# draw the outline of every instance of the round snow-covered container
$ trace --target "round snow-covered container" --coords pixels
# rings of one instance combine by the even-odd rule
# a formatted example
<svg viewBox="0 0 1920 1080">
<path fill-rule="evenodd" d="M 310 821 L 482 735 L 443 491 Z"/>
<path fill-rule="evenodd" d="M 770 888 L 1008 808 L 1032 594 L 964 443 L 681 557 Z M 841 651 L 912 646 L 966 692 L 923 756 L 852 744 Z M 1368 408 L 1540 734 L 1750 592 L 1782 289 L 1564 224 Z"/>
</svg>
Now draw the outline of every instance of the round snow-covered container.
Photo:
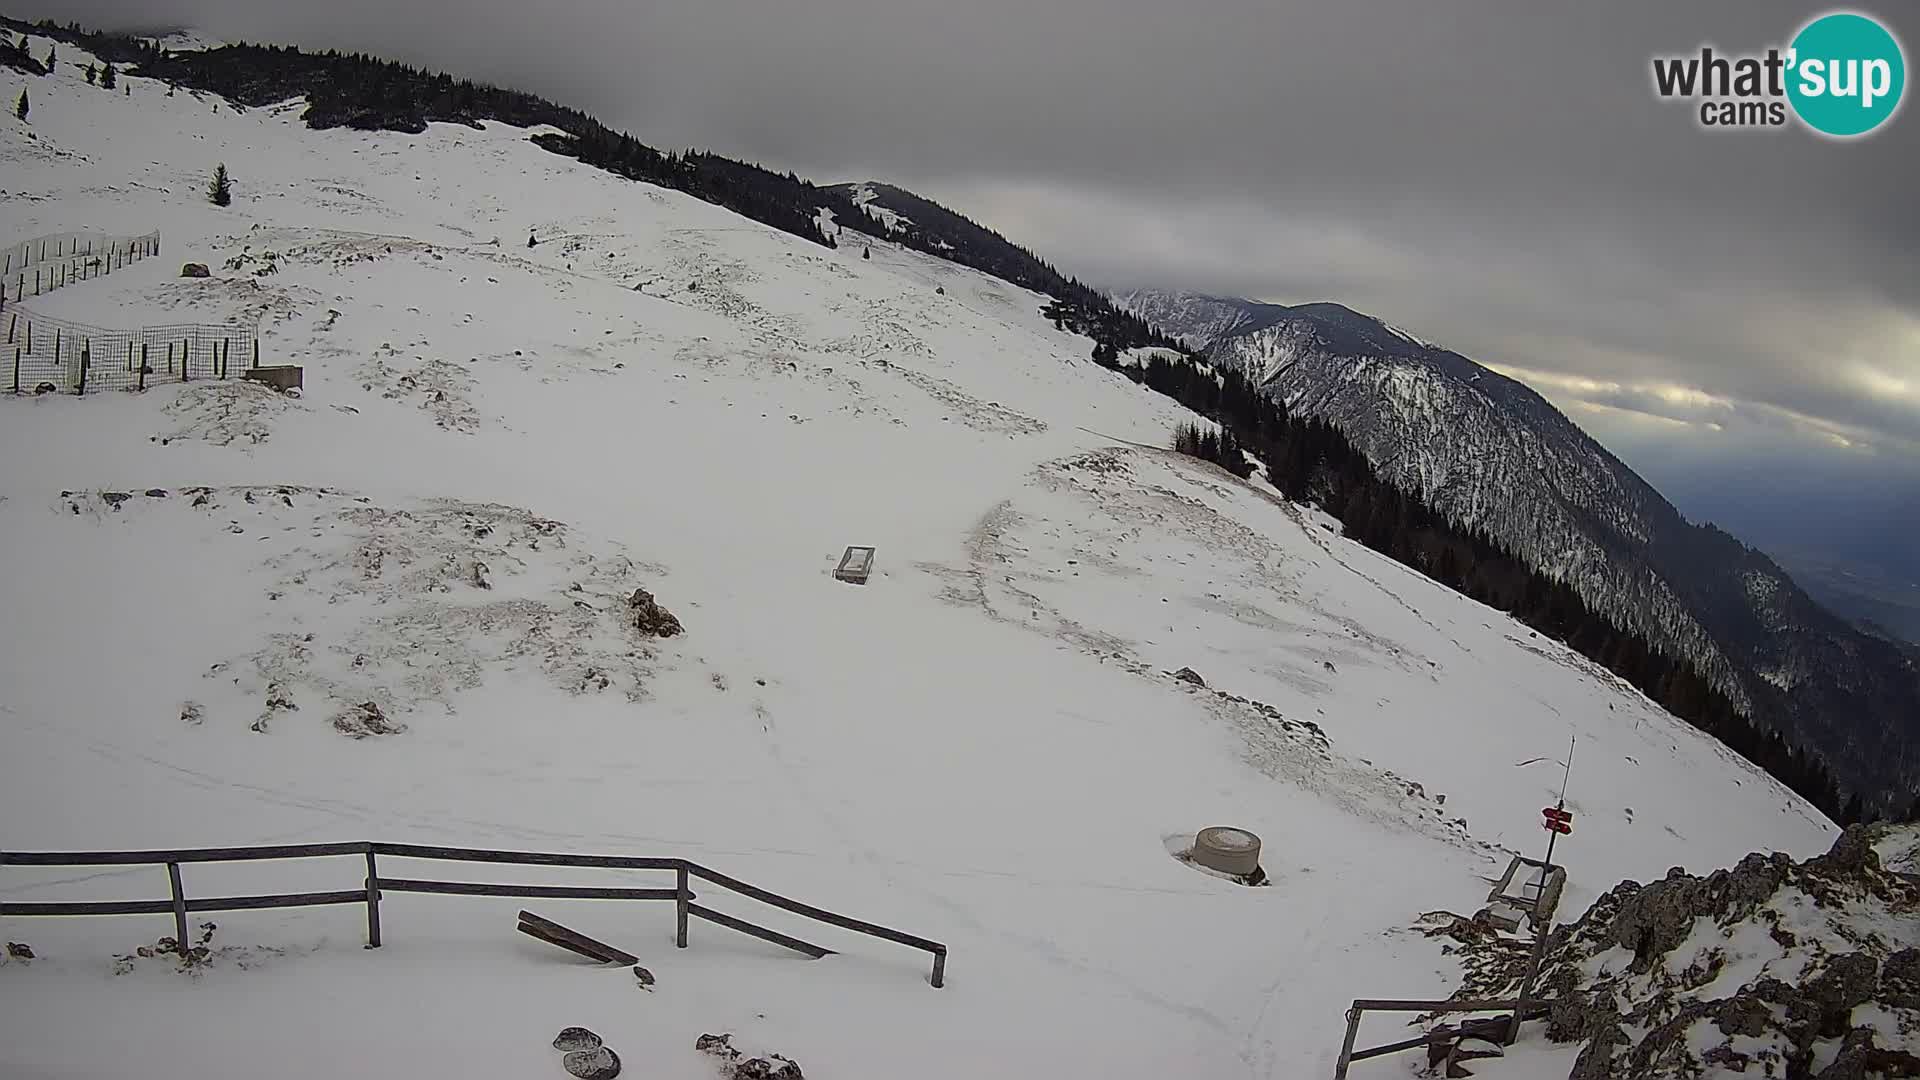
<svg viewBox="0 0 1920 1080">
<path fill-rule="evenodd" d="M 1195 862 L 1210 869 L 1238 876 L 1250 875 L 1259 867 L 1260 839 L 1249 831 L 1232 827 L 1208 827 L 1200 831 L 1196 837 L 1191 856 Z"/>
</svg>

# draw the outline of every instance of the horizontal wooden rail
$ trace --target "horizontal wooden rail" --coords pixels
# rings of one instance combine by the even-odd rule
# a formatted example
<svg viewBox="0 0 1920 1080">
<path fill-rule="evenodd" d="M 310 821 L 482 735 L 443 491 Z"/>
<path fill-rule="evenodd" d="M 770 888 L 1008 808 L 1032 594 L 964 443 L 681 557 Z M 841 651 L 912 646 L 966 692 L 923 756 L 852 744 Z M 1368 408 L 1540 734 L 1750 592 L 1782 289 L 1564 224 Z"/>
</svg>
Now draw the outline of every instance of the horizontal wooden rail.
<svg viewBox="0 0 1920 1080">
<path fill-rule="evenodd" d="M 379 891 L 409 892 L 454 895 L 490 896 L 525 898 L 603 899 L 672 901 L 679 899 L 678 889 L 670 888 L 632 888 L 511 885 L 480 883 L 401 879 L 384 876 L 378 877 L 376 886 Z M 355 892 L 355 898 L 364 900 L 365 892 Z"/>
<path fill-rule="evenodd" d="M 73 916 L 139 914 L 165 914 L 174 911 L 171 900 L 95 902 L 0 902 L 0 916 Z"/>
<path fill-rule="evenodd" d="M 831 912 L 776 894 L 695 864 L 689 864 L 691 874 L 740 894 L 812 919 L 936 954 L 945 954 L 946 946 L 930 940 Z"/>
<path fill-rule="evenodd" d="M 1351 1063 L 1399 1052 L 1428 1045 L 1432 1038 L 1431 1033 L 1424 1033 L 1419 1036 L 1393 1043 L 1351 1052 L 1346 1059 Z"/>
<path fill-rule="evenodd" d="M 1352 1009 L 1367 1011 L 1437 1012 L 1470 1012 L 1514 1009 L 1524 1006 L 1546 1006 L 1546 1001 L 1533 999 L 1503 1000 L 1464 999 L 1454 1000 L 1354 999 Z"/>
<path fill-rule="evenodd" d="M 211 898 L 185 899 L 185 910 L 189 912 L 231 911 L 342 904 L 365 902 L 364 890 L 353 890 Z M 155 901 L 46 903 L 20 902 L 0 903 L 0 916 L 67 916 L 133 914 L 166 914 L 175 911 L 172 900 Z"/>
<path fill-rule="evenodd" d="M 419 859 L 524 865 L 549 865 L 586 868 L 641 869 L 677 870 L 687 861 L 676 858 L 587 855 L 583 854 L 561 854 L 379 843 L 369 845 L 375 854 Z"/>
<path fill-rule="evenodd" d="M 677 909 L 676 945 L 686 947 L 688 917 L 695 917 L 819 958 L 833 951 L 694 903 L 688 880 L 695 876 L 735 893 L 803 917 L 933 954 L 931 986 L 943 987 L 947 947 L 935 941 L 822 909 L 769 891 L 682 858 L 549 853 L 370 842 L 104 852 L 0 852 L 0 865 L 52 866 L 165 865 L 173 898 L 153 901 L 0 902 L 0 916 L 65 916 L 173 914 L 184 951 L 187 913 L 364 903 L 367 907 L 368 945 L 381 945 L 379 902 L 384 891 L 531 898 L 674 901 Z M 180 864 L 350 856 L 364 856 L 367 870 L 361 889 L 193 900 L 187 897 L 181 882 Z M 376 859 L 380 856 L 457 862 L 634 870 L 673 870 L 676 875 L 674 888 L 524 885 L 394 878 L 379 875 Z"/>
<path fill-rule="evenodd" d="M 293 907 L 364 903 L 366 896 L 364 890 L 357 890 L 265 895 L 208 899 L 186 899 L 185 906 L 187 912 L 253 910 Z"/>
<path fill-rule="evenodd" d="M 697 904 L 688 903 L 687 910 L 690 915 L 797 951 L 816 959 L 831 955 L 833 951 L 781 933 L 764 928 Z"/>
<path fill-rule="evenodd" d="M 0 865 L 75 866 L 98 865 L 124 865 L 272 860 L 365 854 L 373 845 L 363 842 L 347 843 L 194 849 L 103 852 L 0 852 Z"/>
</svg>

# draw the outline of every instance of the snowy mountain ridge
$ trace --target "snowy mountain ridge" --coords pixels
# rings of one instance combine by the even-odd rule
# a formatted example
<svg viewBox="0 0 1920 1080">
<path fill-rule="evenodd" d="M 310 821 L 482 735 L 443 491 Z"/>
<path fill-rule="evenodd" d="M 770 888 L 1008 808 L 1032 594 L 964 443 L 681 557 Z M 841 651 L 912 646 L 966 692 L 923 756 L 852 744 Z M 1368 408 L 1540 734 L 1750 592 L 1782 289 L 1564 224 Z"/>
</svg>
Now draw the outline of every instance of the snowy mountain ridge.
<svg viewBox="0 0 1920 1080">
<path fill-rule="evenodd" d="M 0 237 L 163 231 L 163 254 L 33 300 L 35 313 L 108 328 L 260 316 L 263 361 L 304 368 L 298 398 L 234 379 L 154 384 L 144 392 L 0 396 L 0 531 L 22 570 L 1 576 L 0 850 L 81 850 L 369 840 L 694 859 L 803 901 L 933 937 L 951 948 L 945 989 L 930 989 L 920 957 L 742 901 L 728 912 L 836 949 L 816 962 L 703 923 L 679 951 L 665 905 L 388 893 L 382 948 L 366 950 L 358 905 L 222 913 L 205 963 L 186 970 L 151 948 L 171 917 L 0 918 L 25 954 L 0 963 L 0 1075 L 189 1078 L 411 1075 L 558 1076 L 552 1033 L 579 1024 L 604 1034 L 637 1076 L 711 1080 L 699 1035 L 725 1031 L 831 1077 L 1038 1075 L 1288 1077 L 1329 1072 L 1344 1001 L 1381 992 L 1445 996 L 1462 971 L 1413 925 L 1427 909 L 1473 910 L 1514 851 L 1533 852 L 1562 771 L 1526 760 L 1576 747 L 1568 904 L 1677 864 L 1712 868 L 1759 848 L 1817 855 L 1835 829 L 1779 784 L 1572 651 L 1343 538 L 1325 516 L 1161 446 L 1192 415 L 1087 359 L 1089 341 L 1040 314 L 1049 297 L 881 238 L 836 248 L 547 151 L 509 124 L 427 124 L 421 133 L 307 128 L 299 100 L 256 109 L 124 73 L 125 94 L 90 87 L 65 44 L 55 74 L 35 78 L 30 122 L 0 116 Z M 152 900 L 170 889 L 162 868 L 0 868 L 6 902 Z M 185 866 L 191 896 L 362 888 L 352 859 Z M 1220 822 L 1261 835 L 1267 887 L 1222 882 L 1172 858 L 1172 840 Z M 586 965 L 512 932 L 521 905 L 638 954 L 658 985 Z M 658 876 L 491 867 L 471 880 L 657 886 Z M 1530 1035 L 1495 1080 L 1564 1073 L 1572 1053 Z M 834 562 L 853 544 L 877 548 L 866 586 L 833 580 Z M 682 628 L 664 638 L 631 620 L 642 590 Z M 382 875 L 456 878 L 460 868 L 382 858 Z M 223 161 L 235 180 L 231 207 L 206 202 L 206 174 Z M 1389 1059 L 1354 1076 L 1400 1075 Z"/>
<path fill-rule="evenodd" d="M 1529 387 L 1340 304 L 1276 305 L 1190 294 L 1139 291 L 1117 295 L 1118 302 L 1200 347 L 1211 362 L 1246 372 L 1297 414 L 1332 421 L 1387 475 L 1457 522 L 1484 530 L 1537 568 L 1575 586 L 1589 603 L 1666 651 L 1689 658 L 1763 723 L 1821 754 L 1847 788 L 1868 793 L 1869 803 L 1904 810 L 1920 782 L 1920 740 L 1904 722 L 1920 699 L 1920 669 L 1896 646 L 1856 629 L 1818 606 L 1771 559 L 1712 526 L 1693 526 L 1646 482 Z"/>
</svg>

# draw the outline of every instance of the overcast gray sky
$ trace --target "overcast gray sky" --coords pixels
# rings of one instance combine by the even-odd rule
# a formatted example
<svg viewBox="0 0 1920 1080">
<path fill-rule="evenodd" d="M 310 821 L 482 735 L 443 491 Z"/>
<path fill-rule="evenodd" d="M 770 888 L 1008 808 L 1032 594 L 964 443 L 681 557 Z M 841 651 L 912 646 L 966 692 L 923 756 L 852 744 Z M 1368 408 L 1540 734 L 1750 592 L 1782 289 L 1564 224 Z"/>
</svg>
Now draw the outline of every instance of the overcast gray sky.
<svg viewBox="0 0 1920 1080">
<path fill-rule="evenodd" d="M 1827 5 L 1749 0 L 1690 4 L 1223 0 L 510 0 L 21 0 L 17 13 L 121 26 L 194 25 L 224 37 L 363 49 L 545 94 L 659 145 L 710 147 L 820 179 L 885 178 L 952 204 L 1090 281 L 1196 288 L 1283 302 L 1336 298 L 1530 381 L 1660 485 L 1700 490 L 1682 508 L 1726 518 L 1711 500 L 1763 509 L 1771 479 L 1860 488 L 1840 527 L 1884 531 L 1901 502 L 1920 508 L 1920 120 L 1912 106 L 1871 138 L 1841 144 L 1798 131 L 1703 133 L 1687 106 L 1653 98 L 1651 55 L 1778 46 Z M 1920 9 L 1887 2 L 1865 8 L 1902 35 L 1911 65 L 1920 39 Z"/>
</svg>

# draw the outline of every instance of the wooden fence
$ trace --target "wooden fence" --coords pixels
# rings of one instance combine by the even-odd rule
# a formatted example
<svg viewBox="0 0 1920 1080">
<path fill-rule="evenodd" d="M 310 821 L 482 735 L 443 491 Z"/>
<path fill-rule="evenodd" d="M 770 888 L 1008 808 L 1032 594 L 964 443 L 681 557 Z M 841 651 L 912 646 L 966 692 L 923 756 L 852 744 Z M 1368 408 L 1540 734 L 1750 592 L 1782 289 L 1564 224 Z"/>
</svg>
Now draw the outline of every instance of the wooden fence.
<svg viewBox="0 0 1920 1080">
<path fill-rule="evenodd" d="M 110 329 L 51 317 L 17 304 L 0 311 L 0 392 L 29 395 L 50 384 L 54 392 L 79 394 L 110 389 L 142 391 L 152 384 L 241 377 L 243 372 L 260 364 L 257 327 L 237 323 L 158 325 L 129 330 Z"/>
<path fill-rule="evenodd" d="M 172 896 L 163 900 L 64 902 L 0 902 L 0 916 L 97 916 L 172 913 L 175 923 L 177 944 L 183 955 L 188 951 L 188 913 L 355 904 L 365 904 L 369 947 L 381 946 L 380 902 L 384 891 L 501 897 L 673 901 L 677 912 L 676 947 L 687 948 L 689 918 L 697 918 L 780 945 L 817 959 L 833 951 L 698 904 L 689 884 L 694 877 L 737 894 L 816 921 L 931 953 L 931 986 L 943 987 L 947 947 L 934 941 L 828 911 L 773 893 L 685 859 L 525 852 L 366 842 L 111 852 L 0 852 L 0 866 L 166 865 Z M 332 891 L 207 898 L 188 897 L 182 884 L 181 864 L 237 861 L 363 856 L 367 873 L 359 888 Z M 500 884 L 382 877 L 376 859 L 382 855 L 398 858 L 496 864 L 672 871 L 676 879 L 673 888 L 629 888 Z"/>
<path fill-rule="evenodd" d="M 0 310 L 10 302 L 22 302 L 28 295 L 39 296 L 68 284 L 106 275 L 148 256 L 160 254 L 161 236 L 157 230 L 140 237 L 119 237 L 96 233 L 65 233 L 20 242 L 0 250 Z"/>
</svg>

